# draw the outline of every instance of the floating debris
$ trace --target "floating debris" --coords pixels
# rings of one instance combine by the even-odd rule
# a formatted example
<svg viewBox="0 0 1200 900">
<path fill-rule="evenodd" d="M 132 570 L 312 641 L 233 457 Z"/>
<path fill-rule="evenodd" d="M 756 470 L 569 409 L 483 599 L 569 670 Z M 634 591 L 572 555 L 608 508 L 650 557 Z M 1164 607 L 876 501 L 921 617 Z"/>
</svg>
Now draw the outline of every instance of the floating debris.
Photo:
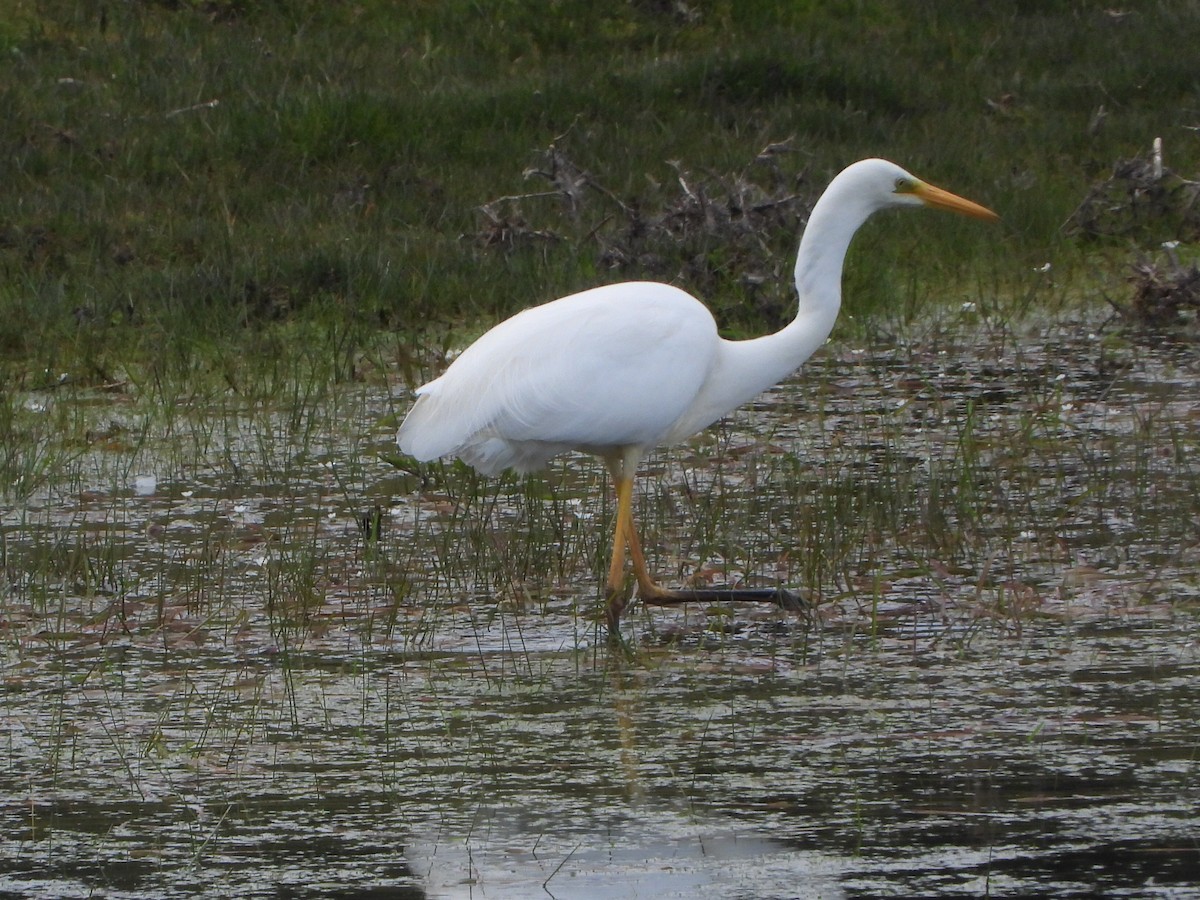
<svg viewBox="0 0 1200 900">
<path fill-rule="evenodd" d="M 1090 238 L 1123 237 L 1142 245 L 1130 278 L 1134 292 L 1127 302 L 1110 301 L 1120 317 L 1136 327 L 1156 329 L 1194 327 L 1200 307 L 1200 270 L 1195 262 L 1183 261 L 1178 251 L 1184 243 L 1200 240 L 1200 181 L 1184 178 L 1164 166 L 1162 139 L 1156 138 L 1148 156 L 1117 161 L 1109 178 L 1093 186 L 1066 225 L 1069 233 Z M 1156 244 L 1158 251 L 1148 249 Z M 1162 240 L 1169 234 L 1174 239 Z"/>
<path fill-rule="evenodd" d="M 1160 140 L 1156 140 L 1152 152 L 1146 156 L 1120 160 L 1115 164 L 1110 178 L 1094 185 L 1067 222 L 1068 233 L 1092 238 L 1122 236 L 1158 242 L 1169 235 L 1181 240 L 1200 239 L 1200 181 L 1186 179 L 1164 166 Z"/>
<path fill-rule="evenodd" d="M 1140 260 L 1134 265 L 1131 280 L 1135 287 L 1131 304 L 1119 311 L 1140 324 L 1153 327 L 1169 327 L 1183 325 L 1195 327 L 1200 304 L 1200 268 L 1194 263 L 1187 265 L 1181 263 L 1168 251 L 1168 260 L 1162 264 L 1148 258 Z"/>
<path fill-rule="evenodd" d="M 765 319 L 785 320 L 792 306 L 788 273 L 793 260 L 796 242 L 819 188 L 808 189 L 806 173 L 789 178 L 778 165 L 778 157 L 793 150 L 790 140 L 771 143 L 738 173 L 694 175 L 675 160 L 666 163 L 676 173 L 672 183 L 652 184 L 652 199 L 619 196 L 568 156 L 564 134 L 550 144 L 524 172 L 526 178 L 541 178 L 553 185 L 551 190 L 499 197 L 479 207 L 484 220 L 474 239 L 481 245 L 512 250 L 524 245 L 565 240 L 567 236 L 548 226 L 532 224 L 525 208 L 530 200 L 557 199 L 563 226 L 577 230 L 586 217 L 595 220 L 581 241 L 594 243 L 597 267 L 635 276 L 683 282 L 708 296 L 722 296 L 721 285 L 735 284 Z"/>
</svg>

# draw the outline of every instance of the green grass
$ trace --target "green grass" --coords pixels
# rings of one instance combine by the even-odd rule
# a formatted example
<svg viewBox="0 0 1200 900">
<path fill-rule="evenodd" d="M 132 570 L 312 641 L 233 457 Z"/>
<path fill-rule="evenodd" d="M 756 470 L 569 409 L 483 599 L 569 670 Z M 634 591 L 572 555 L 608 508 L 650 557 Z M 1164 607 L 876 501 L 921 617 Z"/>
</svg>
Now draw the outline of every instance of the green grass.
<svg viewBox="0 0 1200 900">
<path fill-rule="evenodd" d="M 903 317 L 942 299 L 1027 296 L 1032 266 L 1053 260 L 1078 299 L 1094 249 L 1065 238 L 1059 229 L 1087 188 L 1117 158 L 1143 152 L 1155 135 L 1166 138 L 1169 165 L 1194 173 L 1197 72 L 1185 55 L 1160 52 L 1200 37 L 1200 10 L 1195 3 L 1153 4 L 1118 19 L 1099 4 L 695 3 L 687 17 L 666 4 L 382 3 L 240 2 L 91 4 L 20 1 L 0 29 L 0 110 L 6 122 L 0 165 L 6 190 L 0 200 L 0 344 L 6 365 L 26 381 L 48 366 L 96 381 L 146 367 L 182 380 L 243 362 L 269 334 L 302 322 L 337 330 L 353 350 L 389 329 L 428 339 L 603 280 L 640 274 L 604 269 L 598 243 L 621 222 L 598 194 L 571 216 L 556 199 L 526 200 L 520 210 L 530 225 L 562 236 L 562 241 L 487 249 L 473 239 L 484 223 L 478 207 L 498 197 L 548 189 L 521 174 L 552 141 L 615 195 L 653 211 L 675 196 L 675 161 L 696 180 L 742 171 L 766 144 L 793 136 L 796 151 L 779 161 L 783 176 L 810 199 L 843 164 L 864 155 L 886 155 L 1003 213 L 1001 230 L 927 217 L 911 224 L 873 223 L 850 258 L 847 318 Z M 790 226 L 763 236 L 780 283 L 766 315 L 746 300 L 736 261 L 713 261 L 718 278 L 701 288 L 734 333 L 770 327 L 790 300 L 787 271 L 797 235 Z M 274 352 L 294 353 L 298 331 L 285 330 Z M 1107 111 L 1102 129 L 1088 131 L 1099 107 Z"/>
</svg>

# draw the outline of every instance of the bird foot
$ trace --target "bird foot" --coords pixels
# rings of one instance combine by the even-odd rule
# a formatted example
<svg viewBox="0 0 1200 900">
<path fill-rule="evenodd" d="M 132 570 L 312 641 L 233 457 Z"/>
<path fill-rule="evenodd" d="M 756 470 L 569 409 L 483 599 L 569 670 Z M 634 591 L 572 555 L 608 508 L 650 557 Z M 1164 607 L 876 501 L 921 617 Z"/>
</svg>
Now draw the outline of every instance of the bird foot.
<svg viewBox="0 0 1200 900">
<path fill-rule="evenodd" d="M 660 589 L 647 595 L 640 595 L 644 604 L 663 606 L 699 602 L 717 603 L 722 602 L 762 602 L 773 603 L 785 611 L 811 614 L 813 606 L 803 595 L 798 592 L 782 588 L 760 588 L 715 587 L 699 589 Z"/>
<path fill-rule="evenodd" d="M 630 601 L 631 592 L 623 586 L 621 588 L 615 589 L 610 588 L 607 593 L 605 607 L 605 621 L 610 641 L 619 640 L 619 628 L 621 616 Z"/>
<path fill-rule="evenodd" d="M 653 585 L 649 588 L 639 588 L 638 596 L 644 604 L 655 606 L 672 606 L 695 603 L 765 602 L 773 604 L 788 612 L 798 613 L 811 621 L 814 605 L 800 593 L 782 587 L 770 588 L 717 587 L 697 589 L 666 589 Z M 630 592 L 624 589 L 616 590 L 609 589 L 605 609 L 605 620 L 610 641 L 619 642 L 619 619 L 630 601 Z"/>
</svg>

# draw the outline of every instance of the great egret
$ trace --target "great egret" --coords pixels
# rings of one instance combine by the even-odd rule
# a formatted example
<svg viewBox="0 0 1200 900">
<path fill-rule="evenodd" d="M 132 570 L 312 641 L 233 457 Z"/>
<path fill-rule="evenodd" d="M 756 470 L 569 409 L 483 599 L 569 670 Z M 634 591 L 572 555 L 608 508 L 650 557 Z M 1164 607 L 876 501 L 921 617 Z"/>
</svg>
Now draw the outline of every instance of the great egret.
<svg viewBox="0 0 1200 900">
<path fill-rule="evenodd" d="M 623 577 L 627 545 L 643 602 L 670 603 L 707 598 L 777 600 L 793 596 L 784 590 L 674 590 L 663 588 L 650 577 L 632 517 L 633 480 L 637 466 L 654 447 L 685 440 L 792 373 L 828 338 L 840 308 L 843 261 L 853 235 L 874 212 L 889 207 L 930 206 L 992 221 L 998 218 L 991 210 L 926 183 L 891 162 L 871 158 L 853 163 L 835 177 L 814 207 L 800 243 L 794 274 L 800 302 L 795 319 L 775 334 L 734 342 L 720 337 L 712 314 L 701 302 L 678 288 L 663 283 L 627 282 L 598 287 L 525 310 L 495 326 L 467 348 L 440 377 L 416 389 L 417 400 L 396 434 L 400 449 L 419 460 L 457 456 L 482 473 L 494 474 L 508 468 L 523 472 L 538 469 L 554 456 L 573 449 L 595 454 L 605 462 L 616 486 L 617 512 L 607 583 L 607 621 L 612 635 L 629 598 Z"/>
</svg>

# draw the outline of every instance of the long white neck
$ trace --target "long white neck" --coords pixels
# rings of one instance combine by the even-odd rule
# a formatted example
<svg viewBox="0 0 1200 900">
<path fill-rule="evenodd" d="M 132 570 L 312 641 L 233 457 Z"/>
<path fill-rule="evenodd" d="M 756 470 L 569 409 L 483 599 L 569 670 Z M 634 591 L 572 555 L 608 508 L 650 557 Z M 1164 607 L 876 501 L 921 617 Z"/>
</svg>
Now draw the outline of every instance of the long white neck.
<svg viewBox="0 0 1200 900">
<path fill-rule="evenodd" d="M 782 377 L 796 368 L 824 343 L 832 329 L 840 309 L 842 277 L 845 257 L 852 239 L 860 227 L 879 208 L 858 188 L 855 169 L 850 168 L 836 177 L 814 206 L 800 243 L 794 272 L 798 299 L 797 314 L 791 323 L 779 332 L 762 339 L 780 346 L 772 351 L 781 355 L 779 365 L 783 367 Z"/>
<path fill-rule="evenodd" d="M 679 439 L 704 427 L 787 377 L 824 343 L 832 329 L 840 308 L 842 271 L 846 252 L 856 231 L 880 205 L 868 199 L 861 185 L 862 163 L 845 170 L 831 182 L 814 207 L 800 243 L 795 270 L 799 306 L 794 320 L 778 332 L 754 339 L 722 342 L 720 359 L 696 404 L 672 432 Z"/>
</svg>

